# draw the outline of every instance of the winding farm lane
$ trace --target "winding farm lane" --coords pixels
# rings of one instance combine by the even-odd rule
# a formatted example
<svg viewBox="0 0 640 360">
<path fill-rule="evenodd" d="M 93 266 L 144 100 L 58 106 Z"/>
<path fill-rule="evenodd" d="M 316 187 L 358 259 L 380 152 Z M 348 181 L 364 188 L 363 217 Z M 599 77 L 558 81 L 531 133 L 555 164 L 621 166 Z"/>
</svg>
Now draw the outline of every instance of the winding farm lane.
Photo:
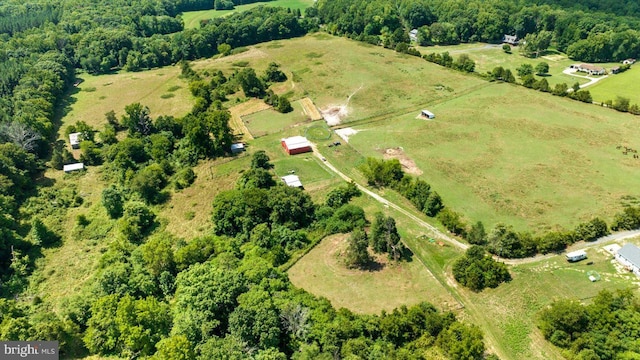
<svg viewBox="0 0 640 360">
<path fill-rule="evenodd" d="M 352 182 L 364 193 L 370 196 L 384 205 L 394 209 L 413 220 L 419 225 L 429 230 L 434 238 L 447 242 L 463 250 L 469 249 L 469 245 L 461 242 L 456 239 L 449 236 L 433 226 L 396 204 L 373 192 L 344 174 L 328 161 L 319 151 L 316 145 L 312 144 L 313 151 L 314 155 L 320 159 L 325 166 L 347 182 Z M 603 243 L 622 240 L 629 238 L 640 236 L 640 229 L 635 230 L 625 231 L 616 233 L 602 237 L 592 242 L 579 242 L 567 248 L 567 252 L 581 249 L 585 249 L 597 246 Z M 509 265 L 517 265 L 538 262 L 558 255 L 554 253 L 543 255 L 538 255 L 531 257 L 520 259 L 507 259 L 494 256 L 496 259 Z"/>
<path fill-rule="evenodd" d="M 379 195 L 375 193 L 358 183 L 354 181 L 331 164 L 318 150 L 316 145 L 312 144 L 313 151 L 316 157 L 320 158 L 326 167 L 328 168 L 347 182 L 352 182 L 364 193 L 370 196 L 384 205 L 394 209 L 411 219 L 421 226 L 431 231 L 434 238 L 448 242 L 457 247 L 465 251 L 469 246 L 445 234 L 438 229 L 419 218 L 395 203 L 391 202 Z"/>
</svg>

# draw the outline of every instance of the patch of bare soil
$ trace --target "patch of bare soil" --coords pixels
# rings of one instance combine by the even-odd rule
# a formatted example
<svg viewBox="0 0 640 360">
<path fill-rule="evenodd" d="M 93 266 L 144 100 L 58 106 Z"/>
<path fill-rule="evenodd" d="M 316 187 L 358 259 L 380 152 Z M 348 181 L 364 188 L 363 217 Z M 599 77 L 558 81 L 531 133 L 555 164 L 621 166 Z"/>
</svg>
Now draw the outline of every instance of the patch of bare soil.
<svg viewBox="0 0 640 360">
<path fill-rule="evenodd" d="M 413 160 L 406 155 L 402 149 L 403 148 L 389 148 L 385 149 L 383 153 L 383 157 L 385 160 L 392 159 L 398 159 L 403 168 L 403 170 L 407 173 L 418 176 L 424 173 L 419 169 Z"/>
<path fill-rule="evenodd" d="M 326 121 L 328 126 L 332 126 L 340 124 L 343 118 L 345 118 L 348 114 L 347 105 L 343 105 L 339 106 L 332 105 L 320 110 L 322 116 Z"/>
</svg>

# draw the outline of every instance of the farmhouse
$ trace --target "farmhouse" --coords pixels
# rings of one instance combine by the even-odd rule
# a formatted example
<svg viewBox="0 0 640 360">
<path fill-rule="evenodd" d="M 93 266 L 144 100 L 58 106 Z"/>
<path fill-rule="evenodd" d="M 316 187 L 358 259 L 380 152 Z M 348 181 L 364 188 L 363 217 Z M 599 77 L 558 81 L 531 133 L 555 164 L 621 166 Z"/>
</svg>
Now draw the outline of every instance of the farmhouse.
<svg viewBox="0 0 640 360">
<path fill-rule="evenodd" d="M 73 149 L 78 149 L 80 144 L 80 137 L 81 133 L 79 132 L 75 132 L 77 133 L 73 133 L 69 134 L 69 141 L 72 148 Z"/>
<path fill-rule="evenodd" d="M 288 175 L 281 177 L 282 181 L 288 186 L 290 187 L 294 187 L 303 188 L 303 186 L 298 176 L 296 175 Z"/>
<path fill-rule="evenodd" d="M 231 145 L 230 149 L 232 154 L 237 154 L 242 152 L 245 151 L 245 147 L 243 143 L 235 143 Z"/>
<path fill-rule="evenodd" d="M 417 40 L 418 30 L 416 29 L 411 29 L 413 30 L 409 31 L 409 37 L 411 41 L 416 42 Z"/>
<path fill-rule="evenodd" d="M 428 110 L 422 110 L 421 112 L 421 116 L 425 117 L 429 119 L 433 119 L 435 118 L 435 114 L 434 114 Z"/>
<path fill-rule="evenodd" d="M 519 41 L 516 35 L 507 35 L 505 34 L 502 41 L 503 43 L 516 46 L 518 45 Z"/>
<path fill-rule="evenodd" d="M 602 67 L 595 66 L 591 64 L 586 64 L 581 64 L 572 66 L 578 71 L 581 72 L 585 72 L 589 74 L 590 75 L 601 75 L 605 74 L 605 69 Z"/>
<path fill-rule="evenodd" d="M 73 163 L 75 164 L 71 164 L 65 165 L 63 166 L 63 170 L 65 173 L 69 173 L 75 171 L 84 170 L 84 164 L 82 163 Z"/>
<path fill-rule="evenodd" d="M 570 262 L 574 262 L 582 260 L 587 258 L 587 253 L 583 250 L 578 250 L 566 254 L 566 260 Z"/>
<path fill-rule="evenodd" d="M 636 59 L 630 58 L 629 59 L 625 59 L 622 63 L 625 65 L 631 65 L 635 63 L 636 61 Z"/>
<path fill-rule="evenodd" d="M 281 143 L 286 152 L 290 155 L 293 155 L 312 151 L 312 147 L 310 142 L 306 138 L 302 136 L 296 136 L 292 137 L 281 139 Z"/>
<path fill-rule="evenodd" d="M 623 265 L 632 272 L 638 276 L 640 276 L 640 248 L 639 248 L 633 244 L 627 243 L 620 249 L 618 251 L 616 255 L 616 259 Z"/>
</svg>

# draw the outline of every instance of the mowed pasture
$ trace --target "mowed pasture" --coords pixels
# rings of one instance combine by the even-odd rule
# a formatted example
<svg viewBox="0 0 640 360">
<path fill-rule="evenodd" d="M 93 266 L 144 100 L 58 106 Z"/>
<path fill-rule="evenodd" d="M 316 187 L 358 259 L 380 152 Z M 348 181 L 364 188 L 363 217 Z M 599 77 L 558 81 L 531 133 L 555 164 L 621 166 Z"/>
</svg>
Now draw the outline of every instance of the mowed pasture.
<svg viewBox="0 0 640 360">
<path fill-rule="evenodd" d="M 501 44 L 470 43 L 472 44 L 465 44 L 445 46 L 416 47 L 423 54 L 448 52 L 454 59 L 458 58 L 461 54 L 466 54 L 475 61 L 476 67 L 475 71 L 479 73 L 485 73 L 490 72 L 496 67 L 500 66 L 506 69 L 510 69 L 519 81 L 520 80 L 515 70 L 523 64 L 530 64 L 534 67 L 541 62 L 546 62 L 549 66 L 549 72 L 547 76 L 544 76 L 552 87 L 560 83 L 565 83 L 570 87 L 576 82 L 583 84 L 587 83 L 589 80 L 582 77 L 567 75 L 562 72 L 572 64 L 580 63 L 581 62 L 569 59 L 565 54 L 551 50 L 537 58 L 529 58 L 520 54 L 518 47 L 512 47 L 512 53 L 505 53 L 502 48 Z M 614 63 L 596 64 L 605 67 L 608 71 L 611 67 L 621 65 Z M 584 76 L 586 73 L 577 73 L 577 75 Z M 537 80 L 543 77 L 536 76 Z"/>
<path fill-rule="evenodd" d="M 630 103 L 640 105 L 640 64 L 630 66 L 632 67 L 623 73 L 611 75 L 588 88 L 595 102 L 604 102 L 608 100 L 615 101 L 618 96 L 630 99 Z"/>
<path fill-rule="evenodd" d="M 423 301 L 428 301 L 440 308 L 448 310 L 456 306 L 456 302 L 425 267 L 418 261 L 392 263 L 383 255 L 375 255 L 371 269 L 348 269 L 343 262 L 343 254 L 347 246 L 349 234 L 338 234 L 326 238 L 293 266 L 287 273 L 292 283 L 316 295 L 327 297 L 336 308 L 344 307 L 358 313 L 379 314 L 382 310 L 389 311 L 402 305 L 410 306 Z"/>
<path fill-rule="evenodd" d="M 162 115 L 172 115 L 178 117 L 186 115 L 190 111 L 194 101 L 188 89 L 188 83 L 180 77 L 180 66 L 172 66 L 141 72 L 125 72 L 97 76 L 86 74 L 78 76 L 81 81 L 77 87 L 78 91 L 71 96 L 68 112 L 63 118 L 63 125 L 69 125 L 81 120 L 99 130 L 106 122 L 105 113 L 114 110 L 118 118 L 123 114 L 125 106 L 137 102 L 149 107 L 152 118 Z"/>
<path fill-rule="evenodd" d="M 634 148 L 640 148 L 640 131 L 634 116 L 591 105 L 584 104 L 508 84 L 496 83 L 482 89 L 430 107 L 437 117 L 433 120 L 416 119 L 417 113 L 398 114 L 383 121 L 355 126 L 360 132 L 350 138 L 349 143 L 364 156 L 382 157 L 385 149 L 401 147 L 405 155 L 412 160 L 423 173 L 422 177 L 443 197 L 445 204 L 464 215 L 468 221 L 482 221 L 491 227 L 500 222 L 513 225 L 519 230 L 544 231 L 557 224 L 569 228 L 598 215 L 609 221 L 614 214 L 622 209 L 621 202 L 624 196 L 640 197 L 640 160 L 615 148 L 620 144 Z"/>
<path fill-rule="evenodd" d="M 193 63 L 194 69 L 218 69 L 229 73 L 243 65 L 253 67 L 258 74 L 262 74 L 270 62 L 277 62 L 289 78 L 285 83 L 275 84 L 275 92 L 279 94 L 288 93 L 293 101 L 309 96 L 321 111 L 337 106 L 347 105 L 347 113 L 342 120 L 347 122 L 388 116 L 399 111 L 418 109 L 426 104 L 433 104 L 465 93 L 473 89 L 487 84 L 484 80 L 448 70 L 417 57 L 397 53 L 380 47 L 333 36 L 323 33 L 317 33 L 303 37 L 284 41 L 272 42 L 250 47 L 248 51 L 227 57 L 197 61 Z M 444 90 L 448 87 L 452 91 Z"/>
<path fill-rule="evenodd" d="M 200 27 L 200 21 L 207 20 L 227 16 L 233 13 L 245 11 L 260 6 L 280 7 L 289 8 L 293 10 L 298 9 L 303 10 L 313 5 L 313 0 L 275 0 L 273 1 L 267 1 L 235 6 L 235 8 L 231 10 L 215 10 L 215 9 L 195 11 L 183 12 L 181 15 L 184 23 L 184 27 L 187 29 Z"/>
<path fill-rule="evenodd" d="M 291 103 L 293 111 L 284 114 L 278 112 L 272 108 L 264 110 L 248 115 L 242 117 L 242 121 L 248 129 L 251 136 L 255 138 L 270 134 L 271 133 L 277 133 L 301 123 L 308 122 L 310 121 L 309 117 L 305 114 L 301 105 L 298 101 L 296 101 Z"/>
</svg>

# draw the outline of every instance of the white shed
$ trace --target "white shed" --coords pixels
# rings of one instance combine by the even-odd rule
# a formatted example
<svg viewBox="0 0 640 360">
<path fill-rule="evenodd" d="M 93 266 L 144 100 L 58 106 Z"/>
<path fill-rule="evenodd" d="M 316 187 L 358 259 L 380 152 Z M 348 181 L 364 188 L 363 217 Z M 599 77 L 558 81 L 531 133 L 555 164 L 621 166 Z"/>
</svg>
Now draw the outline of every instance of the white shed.
<svg viewBox="0 0 640 360">
<path fill-rule="evenodd" d="M 84 164 L 82 163 L 73 163 L 75 164 L 71 164 L 65 165 L 63 166 L 63 170 L 66 174 L 67 173 L 75 171 L 84 170 Z"/>
<path fill-rule="evenodd" d="M 232 144 L 230 149 L 232 154 L 236 154 L 244 151 L 245 149 L 245 147 L 243 143 L 235 143 L 233 144 Z"/>
<path fill-rule="evenodd" d="M 288 175 L 281 177 L 282 180 L 287 186 L 292 187 L 297 187 L 302 188 L 303 186 L 298 176 L 296 175 Z"/>
<path fill-rule="evenodd" d="M 421 113 L 422 116 L 427 118 L 429 119 L 433 119 L 435 118 L 435 114 L 434 114 L 428 110 L 422 110 Z"/>
<path fill-rule="evenodd" d="M 77 133 L 73 133 L 69 134 L 69 139 L 72 149 L 78 149 L 80 146 L 80 137 L 81 133 L 79 132 L 75 132 Z"/>
</svg>

